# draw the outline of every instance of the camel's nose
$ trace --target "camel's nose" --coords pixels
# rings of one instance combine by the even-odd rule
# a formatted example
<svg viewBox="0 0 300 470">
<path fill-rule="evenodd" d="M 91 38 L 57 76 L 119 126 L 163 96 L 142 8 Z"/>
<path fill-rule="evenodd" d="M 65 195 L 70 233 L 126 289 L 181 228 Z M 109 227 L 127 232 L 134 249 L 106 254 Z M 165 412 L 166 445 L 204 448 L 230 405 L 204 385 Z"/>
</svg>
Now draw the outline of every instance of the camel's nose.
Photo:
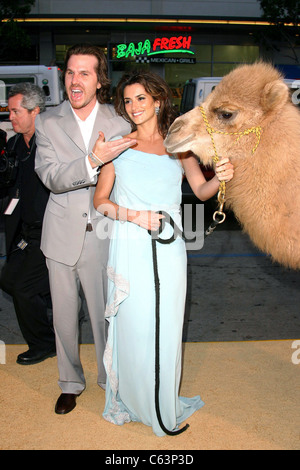
<svg viewBox="0 0 300 470">
<path fill-rule="evenodd" d="M 182 121 L 181 121 L 178 119 L 177 118 L 171 126 L 169 130 L 168 135 L 178 132 L 179 132 L 182 127 Z"/>
</svg>

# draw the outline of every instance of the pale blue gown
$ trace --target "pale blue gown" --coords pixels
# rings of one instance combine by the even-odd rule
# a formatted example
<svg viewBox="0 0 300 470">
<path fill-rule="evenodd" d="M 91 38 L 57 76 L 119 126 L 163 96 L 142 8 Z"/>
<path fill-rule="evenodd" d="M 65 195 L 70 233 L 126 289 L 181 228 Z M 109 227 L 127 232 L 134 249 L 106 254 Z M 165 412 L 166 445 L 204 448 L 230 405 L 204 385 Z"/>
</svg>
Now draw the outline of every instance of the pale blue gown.
<svg viewBox="0 0 300 470">
<path fill-rule="evenodd" d="M 109 324 L 108 339 L 104 359 L 107 374 L 106 401 L 103 415 L 106 420 L 118 425 L 122 425 L 131 421 L 138 421 L 152 427 L 154 433 L 159 436 L 166 435 L 158 422 L 155 405 L 155 291 L 151 239 L 148 231 L 132 223 L 115 221 L 110 247 L 108 267 L 108 299 L 106 313 Z M 163 425 L 170 431 L 176 428 L 204 404 L 198 396 L 191 398 L 178 397 L 181 374 L 182 344 L 182 332 L 186 294 L 187 266 L 185 243 L 179 236 L 172 244 L 164 245 L 157 243 L 158 272 L 160 283 L 160 381 L 159 406 Z M 164 210 L 172 216 L 176 224 L 181 228 L 180 202 L 181 198 L 182 168 L 178 160 L 167 155 L 160 156 L 129 149 L 117 158 L 114 163 L 116 177 L 113 194 L 115 202 L 122 207 L 137 210 Z M 167 238 L 173 231 L 167 223 L 160 237 Z"/>
</svg>

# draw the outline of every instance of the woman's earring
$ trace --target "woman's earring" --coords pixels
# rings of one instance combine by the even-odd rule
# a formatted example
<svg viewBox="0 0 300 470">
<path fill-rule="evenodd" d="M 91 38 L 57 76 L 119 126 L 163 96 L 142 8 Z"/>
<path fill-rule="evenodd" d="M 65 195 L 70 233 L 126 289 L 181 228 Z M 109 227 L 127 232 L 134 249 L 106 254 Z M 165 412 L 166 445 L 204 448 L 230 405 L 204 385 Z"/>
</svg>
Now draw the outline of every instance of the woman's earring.
<svg viewBox="0 0 300 470">
<path fill-rule="evenodd" d="M 160 111 L 160 107 L 159 106 L 155 106 L 155 113 L 158 117 Z"/>
</svg>

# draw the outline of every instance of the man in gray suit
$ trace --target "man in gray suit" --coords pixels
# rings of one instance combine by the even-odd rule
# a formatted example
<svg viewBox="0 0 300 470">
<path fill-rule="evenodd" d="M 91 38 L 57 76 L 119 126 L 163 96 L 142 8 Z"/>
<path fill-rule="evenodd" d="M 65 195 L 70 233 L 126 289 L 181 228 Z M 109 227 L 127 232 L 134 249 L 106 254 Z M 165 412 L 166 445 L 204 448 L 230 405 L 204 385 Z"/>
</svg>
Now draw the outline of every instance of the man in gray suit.
<svg viewBox="0 0 300 470">
<path fill-rule="evenodd" d="M 137 142 L 128 138 L 120 138 L 110 142 L 113 137 L 127 135 L 130 131 L 130 125 L 116 114 L 112 106 L 107 104 L 109 95 L 109 84 L 106 59 L 101 49 L 91 45 L 75 45 L 68 50 L 65 61 L 64 80 L 68 99 L 59 106 L 41 115 L 36 120 L 37 153 L 36 158 L 36 171 L 44 184 L 51 191 L 44 218 L 41 247 L 46 258 L 49 271 L 59 373 L 59 385 L 62 391 L 55 408 L 57 414 L 66 414 L 76 406 L 76 397 L 80 395 L 85 388 L 85 379 L 79 355 L 78 334 L 78 314 L 80 307 L 79 290 L 81 286 L 85 295 L 93 332 L 98 368 L 98 384 L 104 389 L 106 378 L 103 363 L 103 356 L 106 340 L 106 332 L 104 315 L 106 300 L 106 268 L 109 246 L 109 237 L 100 240 L 96 235 L 96 226 L 102 217 L 93 207 L 93 197 L 98 174 L 103 165 Z"/>
</svg>

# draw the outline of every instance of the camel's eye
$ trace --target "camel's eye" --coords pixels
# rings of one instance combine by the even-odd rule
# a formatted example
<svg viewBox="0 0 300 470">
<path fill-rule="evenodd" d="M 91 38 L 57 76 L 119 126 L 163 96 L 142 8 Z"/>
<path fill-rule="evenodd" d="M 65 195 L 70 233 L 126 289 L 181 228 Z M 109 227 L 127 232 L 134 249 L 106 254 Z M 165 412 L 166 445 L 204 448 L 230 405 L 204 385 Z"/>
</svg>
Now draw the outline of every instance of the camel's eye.
<svg viewBox="0 0 300 470">
<path fill-rule="evenodd" d="M 235 114 L 229 111 L 219 111 L 218 114 L 219 119 L 227 121 L 233 118 L 234 115 Z"/>
<path fill-rule="evenodd" d="M 232 122 L 236 117 L 238 113 L 238 110 L 229 110 L 225 108 L 220 108 L 222 107 L 214 109 L 214 112 L 219 121 L 225 123 L 232 123 Z"/>
</svg>

